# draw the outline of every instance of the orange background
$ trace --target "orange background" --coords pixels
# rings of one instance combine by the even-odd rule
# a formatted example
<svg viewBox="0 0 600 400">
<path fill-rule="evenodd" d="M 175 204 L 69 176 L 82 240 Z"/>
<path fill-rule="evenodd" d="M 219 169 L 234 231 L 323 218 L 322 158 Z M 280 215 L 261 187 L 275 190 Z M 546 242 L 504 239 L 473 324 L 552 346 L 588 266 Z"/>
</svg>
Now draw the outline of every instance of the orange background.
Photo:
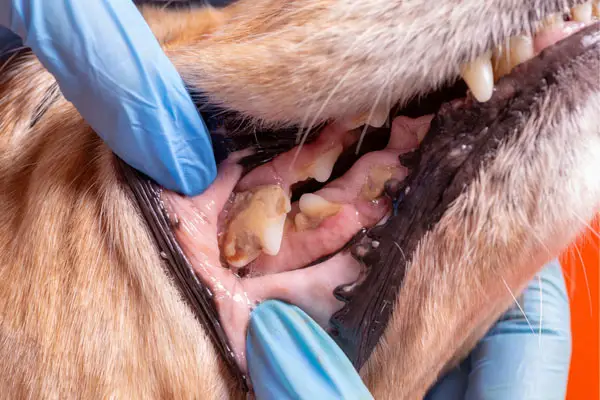
<svg viewBox="0 0 600 400">
<path fill-rule="evenodd" d="M 570 248 L 561 258 L 571 302 L 572 315 L 573 345 L 572 361 L 568 389 L 567 400 L 600 400 L 599 374 L 600 354 L 599 344 L 600 340 L 600 322 L 599 318 L 600 308 L 599 294 L 600 240 L 590 229 L 587 234 Z M 592 227 L 596 232 L 600 232 L 600 218 L 598 218 Z"/>
</svg>

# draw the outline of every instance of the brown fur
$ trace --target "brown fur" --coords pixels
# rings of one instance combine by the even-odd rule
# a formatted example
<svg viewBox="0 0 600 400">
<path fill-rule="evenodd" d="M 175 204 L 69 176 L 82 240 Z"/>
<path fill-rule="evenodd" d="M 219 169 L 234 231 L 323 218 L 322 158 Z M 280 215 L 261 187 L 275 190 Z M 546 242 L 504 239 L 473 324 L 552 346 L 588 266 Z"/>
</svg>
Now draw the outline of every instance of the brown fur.
<svg viewBox="0 0 600 400">
<path fill-rule="evenodd" d="M 59 96 L 31 129 L 30 123 L 55 81 L 30 55 L 5 68 L 0 77 L 0 278 L 0 397 L 13 398 L 237 398 L 232 381 L 206 335 L 165 275 L 150 235 L 129 194 L 116 173 L 113 156 L 66 100 Z M 401 100 L 428 91 L 457 75 L 460 62 L 474 58 L 495 41 L 536 25 L 530 10 L 538 8 L 543 15 L 565 4 L 551 1 L 439 1 L 434 8 L 426 1 L 352 0 L 241 0 L 223 11 L 195 10 L 183 18 L 165 11 L 145 10 L 146 19 L 185 80 L 204 90 L 214 102 L 268 124 L 302 123 L 306 126 L 321 119 L 354 115 L 386 99 Z M 600 92 L 592 72 L 587 80 L 578 75 L 560 90 L 589 93 L 574 112 L 566 105 L 571 99 L 557 89 L 540 100 L 536 115 L 527 121 L 521 140 L 505 143 L 493 162 L 455 203 L 416 251 L 390 325 L 363 373 L 376 399 L 419 399 L 452 357 L 465 353 L 512 300 L 502 280 L 517 293 L 542 265 L 572 241 L 600 205 L 600 127 L 593 117 L 600 115 Z M 494 310 L 482 316 L 480 309 Z"/>
</svg>

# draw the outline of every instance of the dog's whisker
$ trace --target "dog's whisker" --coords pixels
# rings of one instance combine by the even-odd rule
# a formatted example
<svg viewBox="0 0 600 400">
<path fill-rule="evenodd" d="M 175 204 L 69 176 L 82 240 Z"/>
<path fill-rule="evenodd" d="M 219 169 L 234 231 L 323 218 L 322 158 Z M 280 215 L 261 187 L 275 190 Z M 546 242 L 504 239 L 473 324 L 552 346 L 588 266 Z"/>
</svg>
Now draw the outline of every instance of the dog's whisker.
<svg viewBox="0 0 600 400">
<path fill-rule="evenodd" d="M 535 334 L 535 331 L 528 318 L 525 312 L 512 291 L 509 286 L 504 277 L 500 276 L 501 279 L 503 283 L 513 299 L 515 303 L 525 319 L 532 333 Z"/>
<path fill-rule="evenodd" d="M 370 122 L 373 117 L 373 115 L 379 104 L 380 99 L 386 87 L 389 83 L 387 78 L 385 84 L 381 88 L 377 95 L 377 96 L 368 116 L 367 121 L 360 136 L 356 149 L 355 154 L 358 155 L 363 142 L 367 132 Z"/>
<path fill-rule="evenodd" d="M 355 68 L 354 66 L 347 71 L 342 77 L 339 81 L 337 85 L 335 86 L 314 117 L 309 126 L 306 130 L 306 133 L 300 143 L 289 166 L 291 171 L 294 167 L 295 163 L 303 146 L 306 141 L 308 134 L 322 113 L 325 108 L 347 78 L 351 75 Z"/>
<path fill-rule="evenodd" d="M 588 298 L 590 316 L 594 315 L 593 314 L 592 298 L 587 273 L 582 255 L 578 247 L 576 245 L 575 247 L 575 251 L 576 251 L 579 258 L 579 261 L 583 272 L 584 280 L 586 287 Z"/>
<path fill-rule="evenodd" d="M 599 232 L 592 227 L 587 221 L 576 213 L 572 211 L 573 216 L 578 219 L 581 223 L 585 225 L 585 226 L 596 238 L 600 239 L 600 232 Z"/>
<path fill-rule="evenodd" d="M 539 324 L 538 343 L 540 348 L 541 348 L 542 340 L 542 333 L 543 313 L 543 297 L 542 282 L 541 275 L 538 274 L 539 293 L 540 299 L 540 317 Z"/>
</svg>

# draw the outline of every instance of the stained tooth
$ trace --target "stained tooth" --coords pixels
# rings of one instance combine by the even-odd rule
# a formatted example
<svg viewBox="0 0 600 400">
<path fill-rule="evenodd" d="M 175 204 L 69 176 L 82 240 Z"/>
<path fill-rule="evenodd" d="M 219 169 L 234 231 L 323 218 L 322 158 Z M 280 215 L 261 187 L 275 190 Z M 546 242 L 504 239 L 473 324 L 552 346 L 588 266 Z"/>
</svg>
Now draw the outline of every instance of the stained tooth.
<svg viewBox="0 0 600 400">
<path fill-rule="evenodd" d="M 330 202 L 318 195 L 310 193 L 306 193 L 301 196 L 298 203 L 301 212 L 296 215 L 294 220 L 297 230 L 302 231 L 309 229 L 313 229 L 319 226 L 324 219 L 337 214 L 341 209 L 341 205 Z"/>
<path fill-rule="evenodd" d="M 574 20 L 577 21 L 586 23 L 592 20 L 592 2 L 588 2 L 574 7 L 571 10 L 572 15 Z"/>
<path fill-rule="evenodd" d="M 252 192 L 237 193 L 232 209 L 234 215 L 229 222 L 224 236 L 223 253 L 228 264 L 233 267 L 238 268 L 243 267 L 258 257 L 261 251 L 272 256 L 279 253 L 283 236 L 286 218 L 291 209 L 290 199 L 280 186 L 268 185 L 259 188 Z"/>
<path fill-rule="evenodd" d="M 299 200 L 299 207 L 302 213 L 309 217 L 323 217 L 324 215 L 328 216 L 336 214 L 340 208 L 339 204 L 332 203 L 320 196 L 312 193 L 304 193 Z"/>
<path fill-rule="evenodd" d="M 600 18 L 600 1 L 597 1 L 593 3 L 593 11 L 592 13 L 594 17 L 599 18 Z"/>
<path fill-rule="evenodd" d="M 330 177 L 337 159 L 343 150 L 343 146 L 340 144 L 338 144 L 321 155 L 317 159 L 311 166 L 309 172 L 308 170 L 308 175 L 312 177 L 319 182 L 323 183 L 327 181 Z"/>
<path fill-rule="evenodd" d="M 485 102 L 489 100 L 493 94 L 494 78 L 490 51 L 469 64 L 463 67 L 461 75 L 475 98 L 480 102 Z"/>
</svg>

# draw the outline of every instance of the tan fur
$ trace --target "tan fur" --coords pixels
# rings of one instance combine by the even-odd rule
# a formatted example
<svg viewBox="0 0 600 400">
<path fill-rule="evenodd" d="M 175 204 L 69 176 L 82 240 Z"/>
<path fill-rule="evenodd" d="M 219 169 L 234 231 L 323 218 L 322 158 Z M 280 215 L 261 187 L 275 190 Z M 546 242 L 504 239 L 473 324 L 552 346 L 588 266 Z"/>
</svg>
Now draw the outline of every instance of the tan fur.
<svg viewBox="0 0 600 400">
<path fill-rule="evenodd" d="M 0 280 L 0 398 L 234 398 L 240 396 L 207 337 L 166 277 L 149 233 L 128 192 L 118 178 L 111 153 L 63 97 L 54 103 L 32 129 L 29 124 L 54 80 L 31 56 L 3 70 L 0 79 Z M 414 94 L 424 93 L 457 75 L 459 62 L 474 58 L 493 40 L 531 28 L 527 10 L 554 11 L 553 2 L 505 0 L 437 2 L 434 8 L 426 1 L 352 0 L 242 0 L 222 11 L 193 10 L 184 18 L 166 11 L 145 10 L 146 19 L 185 80 L 204 90 L 212 101 L 269 124 L 301 123 L 306 126 L 323 119 L 357 114 L 384 100 L 406 100 Z M 600 94 L 590 95 L 576 112 L 568 113 L 557 91 L 540 100 L 538 115 L 530 120 L 520 141 L 505 143 L 495 160 L 457 201 L 417 249 L 387 333 L 362 373 L 377 399 L 412 399 L 421 397 L 450 359 L 467 351 L 511 300 L 502 279 L 517 293 L 543 264 L 571 241 L 600 205 L 600 161 L 600 129 L 592 117 L 600 115 Z M 494 310 L 493 315 L 479 313 L 481 309 Z"/>
</svg>

